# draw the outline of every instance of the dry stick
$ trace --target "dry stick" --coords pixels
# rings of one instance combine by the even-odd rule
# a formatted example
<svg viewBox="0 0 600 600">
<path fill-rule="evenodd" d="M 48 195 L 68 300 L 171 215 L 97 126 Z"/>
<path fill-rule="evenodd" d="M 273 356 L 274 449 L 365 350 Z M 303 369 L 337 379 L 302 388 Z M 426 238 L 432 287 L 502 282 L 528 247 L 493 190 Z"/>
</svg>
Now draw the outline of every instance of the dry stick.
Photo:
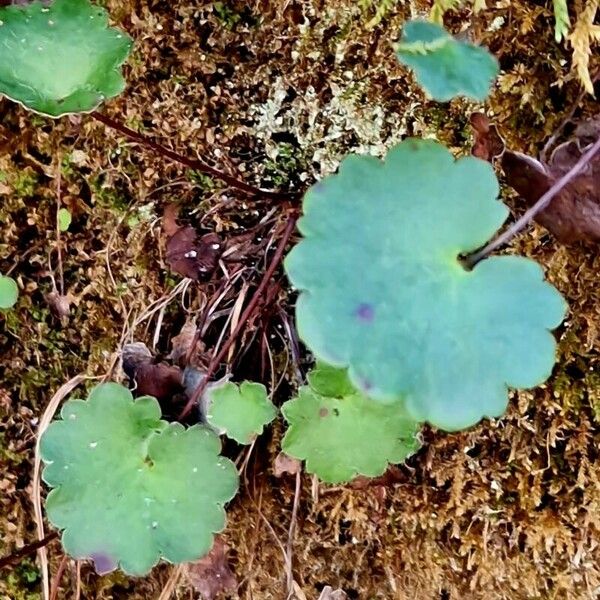
<svg viewBox="0 0 600 600">
<path fill-rule="evenodd" d="M 183 165 L 187 167 L 207 174 L 221 180 L 230 186 L 241 191 L 251 194 L 264 196 L 276 200 L 289 200 L 299 197 L 297 193 L 289 192 L 291 193 L 263 190 L 244 182 L 213 167 L 198 159 L 189 158 L 171 150 L 160 144 L 154 141 L 146 135 L 139 133 L 128 127 L 124 124 L 104 114 L 94 110 L 90 115 L 98 121 L 137 142 L 151 149 L 157 153 Z"/>
<path fill-rule="evenodd" d="M 178 417 L 180 421 L 187 416 L 203 394 L 220 363 L 254 311 L 260 300 L 262 295 L 275 271 L 282 260 L 286 245 L 292 234 L 298 217 L 294 215 L 288 219 L 285 230 L 271 262 L 247 307 L 242 314 L 237 325 L 227 340 L 216 355 L 210 362 L 205 377 L 196 389 L 186 405 Z"/>
<path fill-rule="evenodd" d="M 27 545 L 11 554 L 0 559 L 0 569 L 17 564 L 24 558 L 34 553 L 41 548 L 47 545 L 54 540 L 58 538 L 58 532 L 52 532 L 43 539 Z"/>
<path fill-rule="evenodd" d="M 546 193 L 514 223 L 508 229 L 482 249 L 468 256 L 464 260 L 464 264 L 470 268 L 474 266 L 481 260 L 497 249 L 505 244 L 521 231 L 524 227 L 530 223 L 536 215 L 546 208 L 550 203 L 570 182 L 576 178 L 579 174 L 600 150 L 600 137 L 592 146 L 566 174 L 556 181 Z"/>
<path fill-rule="evenodd" d="M 51 587 L 50 600 L 56 600 L 58 596 L 59 589 L 61 580 L 63 576 L 64 571 L 67 565 L 68 559 L 67 555 L 63 555 Z"/>
</svg>

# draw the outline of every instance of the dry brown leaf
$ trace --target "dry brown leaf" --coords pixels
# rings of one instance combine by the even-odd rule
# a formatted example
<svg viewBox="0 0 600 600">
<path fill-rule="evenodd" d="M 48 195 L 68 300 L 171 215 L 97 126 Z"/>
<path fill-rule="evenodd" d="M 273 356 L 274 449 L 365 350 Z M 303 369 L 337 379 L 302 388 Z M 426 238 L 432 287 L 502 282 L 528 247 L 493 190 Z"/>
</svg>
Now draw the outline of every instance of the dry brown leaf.
<svg viewBox="0 0 600 600">
<path fill-rule="evenodd" d="M 341 589 L 333 590 L 332 586 L 326 586 L 322 591 L 320 595 L 318 600 L 347 600 L 348 598 L 347 594 Z"/>
<path fill-rule="evenodd" d="M 188 581 L 195 591 L 199 592 L 203 600 L 213 600 L 219 594 L 223 592 L 234 591 L 237 589 L 238 582 L 228 563 L 228 548 L 221 537 L 217 536 L 214 541 L 211 551 L 203 558 L 195 562 L 186 564 L 184 570 L 184 574 Z"/>
<path fill-rule="evenodd" d="M 282 477 L 284 474 L 295 475 L 301 470 L 301 462 L 298 460 L 287 455 L 283 452 L 280 452 L 275 459 L 273 469 L 275 477 Z"/>
<path fill-rule="evenodd" d="M 600 242 L 600 155 L 596 155 L 581 173 L 554 198 L 548 207 L 538 214 L 535 220 L 545 227 L 561 242 L 567 244 L 579 241 Z M 502 157 L 502 166 L 508 182 L 526 201 L 529 206 L 533 205 L 552 185 L 555 181 L 571 170 L 591 143 L 597 139 L 600 134 L 600 118 L 580 124 L 577 128 L 573 138 L 557 147 L 552 154 L 547 165 L 529 156 L 515 152 L 505 151 Z"/>
<path fill-rule="evenodd" d="M 470 122 L 474 132 L 474 139 L 471 154 L 486 161 L 491 162 L 504 151 L 505 145 L 495 125 L 490 123 L 490 121 L 484 113 L 479 112 L 471 113 Z"/>
</svg>

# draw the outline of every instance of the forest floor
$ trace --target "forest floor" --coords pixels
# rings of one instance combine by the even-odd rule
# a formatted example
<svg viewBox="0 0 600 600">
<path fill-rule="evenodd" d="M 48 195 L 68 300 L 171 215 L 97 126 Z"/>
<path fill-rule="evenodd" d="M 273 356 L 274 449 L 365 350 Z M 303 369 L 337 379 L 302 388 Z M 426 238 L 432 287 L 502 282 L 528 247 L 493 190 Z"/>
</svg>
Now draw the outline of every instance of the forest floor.
<svg viewBox="0 0 600 600">
<path fill-rule="evenodd" d="M 558 331 L 559 360 L 551 380 L 536 390 L 512 394 L 507 416 L 452 435 L 428 430 L 422 450 L 384 480 L 332 488 L 303 475 L 297 491 L 294 476 L 274 477 L 273 467 L 284 425 L 277 421 L 247 455 L 241 491 L 229 507 L 225 538 L 239 590 L 234 598 L 265 600 L 288 597 L 288 572 L 283 551 L 290 545 L 296 599 L 316 600 L 325 585 L 343 589 L 350 599 L 447 600 L 591 599 L 600 596 L 600 376 L 600 260 L 594 247 L 559 245 L 542 227 L 530 226 L 508 249 L 536 259 L 571 305 L 568 318 Z M 254 237 L 240 260 L 245 274 L 227 286 L 203 342 L 211 352 L 231 326 L 230 318 L 257 286 L 269 254 L 259 236 L 275 246 L 292 203 L 245 195 L 208 177 L 161 158 L 86 116 L 52 120 L 32 115 L 6 100 L 0 100 L 0 272 L 13 275 L 22 290 L 17 307 L 0 318 L 0 557 L 36 539 L 31 492 L 36 425 L 60 385 L 79 374 L 123 379 L 117 359 L 124 342 L 142 341 L 164 356 L 187 318 L 199 318 L 208 301 L 223 290 L 223 272 L 208 282 L 176 287 L 181 278 L 166 267 L 161 222 L 165 205 L 178 203 L 181 221 L 229 238 L 252 230 Z M 355 152 L 379 155 L 408 134 L 439 138 L 458 154 L 470 152 L 469 113 L 482 107 L 460 100 L 441 105 L 427 100 L 395 58 L 392 46 L 405 19 L 427 12 L 428 5 L 395 2 L 380 24 L 370 28 L 375 3 L 346 0 L 225 0 L 221 2 L 106 1 L 112 16 L 136 41 L 133 56 L 126 68 L 127 92 L 101 109 L 185 155 L 198 156 L 261 187 L 298 191 L 335 169 L 344 154 Z M 446 23 L 454 33 L 465 30 L 499 57 L 502 73 L 485 108 L 512 149 L 535 155 L 575 102 L 581 88 L 570 70 L 570 50 L 554 41 L 551 3 L 497 0 L 476 15 L 469 9 L 448 14 Z M 280 273 L 269 295 L 229 354 L 235 378 L 250 377 L 276 389 L 275 402 L 284 402 L 296 386 L 294 366 L 306 371 L 311 357 L 295 357 L 288 335 L 294 299 Z M 175 568 L 164 564 L 142 579 L 95 575 L 90 566 L 68 563 L 57 598 L 97 599 L 159 599 Z M 0 575 L 0 599 L 41 599 L 41 574 L 34 555 Z M 60 319 L 47 301 L 54 285 L 71 299 L 69 314 Z M 55 225 L 58 199 L 74 215 L 71 227 L 58 238 Z M 198 597 L 183 577 L 176 582 L 172 598 Z M 523 202 L 506 188 L 502 196 L 516 216 L 524 212 Z M 48 546 L 52 575 L 62 557 L 58 541 Z M 583 100 L 577 116 L 591 115 L 594 99 Z M 147 314 L 163 298 L 163 310 Z"/>
</svg>

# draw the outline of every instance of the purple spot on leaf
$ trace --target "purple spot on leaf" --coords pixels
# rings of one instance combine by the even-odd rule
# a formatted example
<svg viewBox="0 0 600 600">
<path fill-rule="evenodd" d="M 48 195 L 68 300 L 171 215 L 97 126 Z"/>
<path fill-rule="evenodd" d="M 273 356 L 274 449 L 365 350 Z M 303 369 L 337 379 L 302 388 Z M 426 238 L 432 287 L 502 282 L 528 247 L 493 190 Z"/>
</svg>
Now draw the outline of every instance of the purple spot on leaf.
<svg viewBox="0 0 600 600">
<path fill-rule="evenodd" d="M 323 418 L 327 416 L 328 416 L 329 412 L 328 409 L 323 407 L 324 408 L 320 408 L 319 413 L 319 417 Z"/>
<path fill-rule="evenodd" d="M 374 308 L 371 304 L 365 303 L 361 303 L 357 308 L 355 313 L 357 318 L 361 321 L 367 323 L 371 322 L 374 318 L 375 313 Z"/>
<path fill-rule="evenodd" d="M 90 557 L 93 561 L 96 572 L 100 575 L 104 575 L 109 573 L 115 570 L 118 566 L 116 561 L 110 556 L 101 552 L 90 554 Z"/>
<path fill-rule="evenodd" d="M 366 379 L 361 379 L 359 384 L 361 389 L 366 393 L 367 393 L 372 390 L 373 386 L 372 382 Z"/>
</svg>

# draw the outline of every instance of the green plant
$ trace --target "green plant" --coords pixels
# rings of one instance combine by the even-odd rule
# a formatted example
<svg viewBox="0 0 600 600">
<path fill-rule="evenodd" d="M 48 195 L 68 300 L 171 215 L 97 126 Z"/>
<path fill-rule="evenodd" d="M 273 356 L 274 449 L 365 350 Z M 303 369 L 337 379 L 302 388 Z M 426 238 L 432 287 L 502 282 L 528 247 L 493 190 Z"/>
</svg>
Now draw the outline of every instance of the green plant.
<svg viewBox="0 0 600 600">
<path fill-rule="evenodd" d="M 181 424 L 163 422 L 158 402 L 153 398 L 145 397 L 134 400 L 130 392 L 120 385 L 110 383 L 97 386 L 86 400 L 71 400 L 63 406 L 60 419 L 51 424 L 41 439 L 41 456 L 46 464 L 42 478 L 52 489 L 46 501 L 47 518 L 63 532 L 62 541 L 65 550 L 74 558 L 92 558 L 99 573 L 109 572 L 118 566 L 128 574 L 143 575 L 162 558 L 172 562 L 183 562 L 200 558 L 211 548 L 213 535 L 224 527 L 225 515 L 223 505 L 235 495 L 238 485 L 236 469 L 232 462 L 220 455 L 220 440 L 207 428 L 199 425 L 185 429 Z"/>
<path fill-rule="evenodd" d="M 306 469 L 328 483 L 336 483 L 348 481 L 359 475 L 374 477 L 382 474 L 390 463 L 400 463 L 419 448 L 420 444 L 417 438 L 418 426 L 415 421 L 403 413 L 402 407 L 396 404 L 386 405 L 374 402 L 352 386 L 345 370 L 320 364 L 308 375 L 309 386 L 301 387 L 296 398 L 285 403 L 282 410 L 289 427 L 282 442 L 282 449 L 288 455 L 306 461 Z"/>
<path fill-rule="evenodd" d="M 18 286 L 14 279 L 10 277 L 0 275 L 0 309 L 8 309 L 15 305 L 18 299 Z"/>
<path fill-rule="evenodd" d="M 0 49 L 5 56 L 10 56 L 10 60 L 3 60 L 0 64 L 0 93 L 34 111 L 54 117 L 74 112 L 90 111 L 97 107 L 104 99 L 116 96 L 124 90 L 124 81 L 119 68 L 127 57 L 131 46 L 131 40 L 122 32 L 108 27 L 107 13 L 104 9 L 92 6 L 87 0 L 55 0 L 49 7 L 38 1 L 25 6 L 7 6 L 1 10 Z"/>
<path fill-rule="evenodd" d="M 566 305 L 556 290 L 544 281 L 541 270 L 533 261 L 519 257 L 491 257 L 469 270 L 461 264 L 460 256 L 482 245 L 506 219 L 508 211 L 497 199 L 498 185 L 490 164 L 472 157 L 455 160 L 448 150 L 437 142 L 413 139 L 404 141 L 389 152 L 385 162 L 369 157 L 350 157 L 344 160 L 338 174 L 316 184 L 304 197 L 304 215 L 298 226 L 304 238 L 286 259 L 286 270 L 293 285 L 302 290 L 296 306 L 299 334 L 319 359 L 338 367 L 350 366 L 350 381 L 370 397 L 380 402 L 402 402 L 414 421 L 427 421 L 448 431 L 471 426 L 485 416 L 501 416 L 507 405 L 507 387 L 533 387 L 548 378 L 555 359 L 555 341 L 549 331 L 562 321 Z"/>
<path fill-rule="evenodd" d="M 210 389 L 207 393 L 209 404 L 207 419 L 208 423 L 220 432 L 242 444 L 251 443 L 256 436 L 262 434 L 263 427 L 272 421 L 278 412 L 268 397 L 266 389 L 262 384 L 250 382 L 244 382 L 239 386 L 231 382 L 227 382 Z"/>
<path fill-rule="evenodd" d="M 463 95 L 482 102 L 488 94 L 491 84 L 497 75 L 499 69 L 496 59 L 484 49 L 467 42 L 457 40 L 436 23 L 416 20 L 407 22 L 404 27 L 402 38 L 397 47 L 397 56 L 401 62 L 415 71 L 419 83 L 432 98 L 439 101 L 446 101 L 456 96 Z"/>
</svg>

